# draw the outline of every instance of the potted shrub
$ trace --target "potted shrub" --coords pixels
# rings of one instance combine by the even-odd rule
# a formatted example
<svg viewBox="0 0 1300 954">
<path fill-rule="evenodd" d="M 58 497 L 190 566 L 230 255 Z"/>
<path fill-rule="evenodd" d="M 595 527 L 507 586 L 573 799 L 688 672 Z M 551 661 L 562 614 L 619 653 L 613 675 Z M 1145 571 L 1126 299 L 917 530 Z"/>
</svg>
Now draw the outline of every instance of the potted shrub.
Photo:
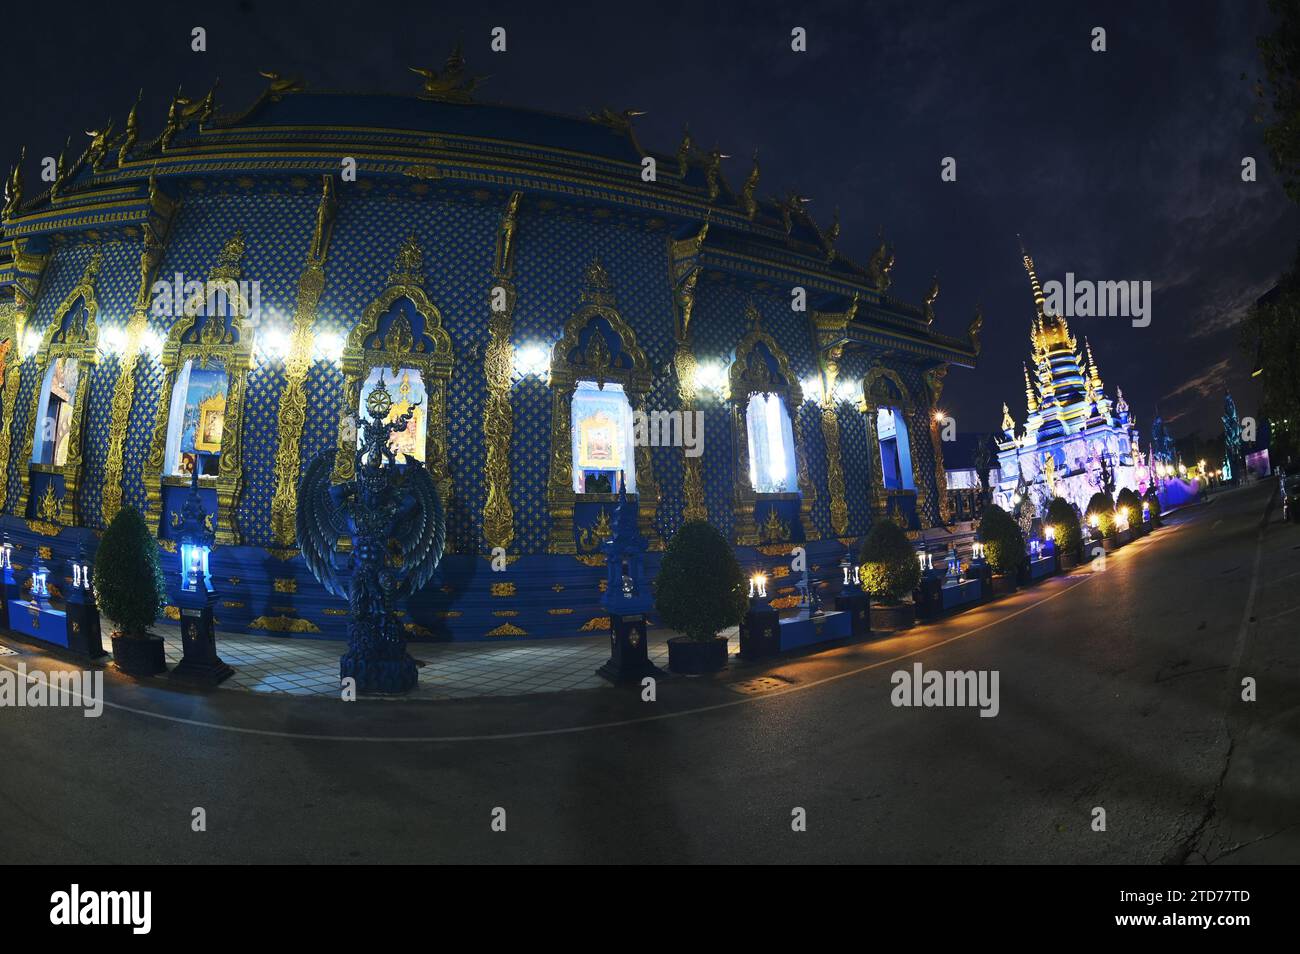
<svg viewBox="0 0 1300 954">
<path fill-rule="evenodd" d="M 654 586 L 656 611 L 665 626 L 684 634 L 669 640 L 669 669 L 676 673 L 697 674 L 717 671 L 725 667 L 727 658 L 727 638 L 718 635 L 719 630 L 740 623 L 747 607 L 746 582 L 731 546 L 718 530 L 704 520 L 685 522 L 669 540 Z"/>
<path fill-rule="evenodd" d="M 95 556 L 93 580 L 98 606 L 116 627 L 111 635 L 114 660 L 119 670 L 132 676 L 148 676 L 166 671 L 163 640 L 149 631 L 165 601 L 166 592 L 158 555 L 158 545 L 140 513 L 128 505 L 119 510 L 102 537 Z"/>
<path fill-rule="evenodd" d="M 1058 497 L 1053 499 L 1048 509 L 1047 522 L 1053 529 L 1055 545 L 1060 569 L 1064 571 L 1077 567 L 1080 561 L 1080 547 L 1083 540 L 1079 518 L 1073 506 L 1065 499 Z"/>
<path fill-rule="evenodd" d="M 996 595 L 1013 592 L 1017 587 L 1017 579 L 1027 560 L 1024 537 L 1019 525 L 1007 512 L 996 506 L 991 506 L 986 509 L 980 525 L 980 534 L 985 550 L 985 559 L 993 573 L 991 590 Z"/>
<path fill-rule="evenodd" d="M 1115 502 L 1105 491 L 1098 491 L 1090 499 L 1084 514 L 1090 528 L 1094 529 L 1099 536 L 1104 550 L 1108 553 L 1119 545 L 1115 537 Z"/>
<path fill-rule="evenodd" d="M 1149 488 L 1143 497 L 1143 501 L 1148 505 L 1149 519 L 1149 523 L 1148 530 L 1161 527 L 1161 506 L 1157 491 L 1153 488 Z"/>
<path fill-rule="evenodd" d="M 1132 539 L 1144 532 L 1141 518 L 1142 504 L 1141 498 L 1132 489 L 1124 488 L 1119 492 L 1116 502 L 1117 515 L 1121 514 L 1126 517 L 1128 529 L 1127 534 L 1128 539 Z"/>
<path fill-rule="evenodd" d="M 916 553 L 902 528 L 894 521 L 888 518 L 875 521 L 865 540 L 861 553 L 862 564 L 860 572 L 862 588 L 873 597 L 871 613 L 873 628 L 889 630 L 905 629 L 915 624 L 916 610 L 911 597 L 920 582 L 921 572 Z"/>
</svg>

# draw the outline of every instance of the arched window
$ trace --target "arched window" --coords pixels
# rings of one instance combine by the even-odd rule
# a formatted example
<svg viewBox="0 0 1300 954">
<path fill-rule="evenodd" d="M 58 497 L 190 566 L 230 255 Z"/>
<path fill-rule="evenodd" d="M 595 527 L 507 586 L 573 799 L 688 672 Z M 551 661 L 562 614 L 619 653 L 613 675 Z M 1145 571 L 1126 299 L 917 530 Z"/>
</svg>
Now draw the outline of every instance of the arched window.
<svg viewBox="0 0 1300 954">
<path fill-rule="evenodd" d="M 52 361 L 45 374 L 40 396 L 31 463 L 63 467 L 67 462 L 72 420 L 78 388 L 79 364 L 77 359 L 61 357 Z"/>
<path fill-rule="evenodd" d="M 622 384 L 606 381 L 602 389 L 595 380 L 579 380 L 574 390 L 571 406 L 572 473 L 574 494 L 619 492 L 619 472 L 623 472 L 627 493 L 636 493 L 635 447 L 633 442 L 632 409 Z"/>
<path fill-rule="evenodd" d="M 371 394 L 381 383 L 392 399 L 391 407 L 385 417 L 385 422 L 390 422 L 410 412 L 410 416 L 403 430 L 393 432 L 389 438 L 389 447 L 397 457 L 398 464 L 410 459 L 422 463 L 426 461 L 427 430 L 425 425 L 429 402 L 422 374 L 418 369 L 372 367 L 363 385 L 357 409 L 358 418 L 364 415 L 368 416 L 367 403 Z M 356 446 L 360 446 L 363 435 L 358 431 Z"/>
<path fill-rule="evenodd" d="M 910 447 L 906 424 L 902 414 L 894 407 L 882 407 L 877 409 L 877 434 L 882 473 L 882 483 L 885 489 L 915 490 L 912 468 Z"/>
<path fill-rule="evenodd" d="M 751 486 L 757 493 L 784 493 L 797 491 L 797 485 L 793 432 L 789 414 L 781 397 L 775 393 L 750 394 L 746 415 L 747 421 L 749 460 L 749 478 Z"/>
<path fill-rule="evenodd" d="M 187 359 L 178 374 L 173 389 L 169 415 L 164 470 L 166 476 L 189 477 L 196 469 L 201 477 L 218 477 L 222 440 L 225 430 L 228 377 L 220 361 L 214 360 L 195 368 L 195 359 Z"/>
</svg>

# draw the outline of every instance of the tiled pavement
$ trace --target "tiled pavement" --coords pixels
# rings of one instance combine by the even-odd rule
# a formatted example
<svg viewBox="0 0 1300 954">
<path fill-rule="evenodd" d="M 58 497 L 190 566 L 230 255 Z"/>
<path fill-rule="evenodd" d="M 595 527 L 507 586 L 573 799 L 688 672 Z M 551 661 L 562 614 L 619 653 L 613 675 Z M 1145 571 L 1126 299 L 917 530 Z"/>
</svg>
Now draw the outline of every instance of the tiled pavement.
<svg viewBox="0 0 1300 954">
<path fill-rule="evenodd" d="M 609 658 L 608 637 L 594 636 L 521 642 L 411 643 L 408 650 L 421 664 L 418 688 L 402 698 L 434 700 L 509 696 L 607 687 L 609 683 L 594 671 Z M 218 633 L 218 654 L 237 671 L 221 685 L 227 689 L 298 695 L 338 695 L 338 661 L 347 644 L 337 641 Z M 168 666 L 173 666 L 182 658 L 179 628 L 159 625 L 156 629 L 164 636 Z M 656 665 L 667 668 L 667 632 L 651 632 L 649 639 L 649 656 Z M 739 650 L 737 629 L 727 630 L 730 654 Z"/>
</svg>

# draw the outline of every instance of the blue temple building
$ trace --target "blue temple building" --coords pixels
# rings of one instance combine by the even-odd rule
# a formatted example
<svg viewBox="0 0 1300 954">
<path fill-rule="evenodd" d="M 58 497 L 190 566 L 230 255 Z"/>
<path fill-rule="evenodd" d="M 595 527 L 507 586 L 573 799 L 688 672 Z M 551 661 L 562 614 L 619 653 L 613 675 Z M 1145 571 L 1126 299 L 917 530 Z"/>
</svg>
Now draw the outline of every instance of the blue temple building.
<svg viewBox="0 0 1300 954">
<path fill-rule="evenodd" d="M 401 609 L 411 639 L 486 639 L 605 633 L 603 542 L 611 536 L 619 470 L 636 502 L 652 577 L 665 541 L 686 518 L 707 518 L 730 537 L 744 560 L 786 569 L 792 546 L 805 546 L 814 565 L 830 565 L 878 519 L 895 519 L 916 533 L 950 519 L 935 412 L 948 366 L 972 367 L 979 350 L 980 318 L 955 336 L 937 330 L 934 286 L 917 306 L 890 294 L 893 251 L 883 240 L 866 266 L 836 251 L 839 226 L 814 223 L 798 197 L 760 195 L 758 162 L 733 186 L 722 173 L 721 156 L 683 141 L 674 153 L 646 149 L 625 112 L 569 117 L 474 101 L 475 80 L 458 56 L 406 96 L 311 92 L 299 81 L 277 77 L 247 110 L 222 112 L 212 96 L 176 99 L 154 135 L 133 108 L 120 134 L 95 133 L 82 155 L 63 155 L 52 187 L 25 191 L 20 167 L 10 173 L 0 228 L 0 508 L 20 566 L 43 556 L 55 579 L 83 541 L 89 548 L 122 505 L 138 507 L 155 530 L 174 593 L 178 515 L 195 470 L 216 541 L 210 560 L 220 629 L 341 637 L 348 608 L 317 585 L 295 548 L 296 487 L 305 464 L 322 448 L 337 448 L 335 480 L 350 477 L 358 413 L 380 382 L 393 398 L 393 415 L 414 411 L 394 450 L 429 467 L 446 507 L 448 544 L 438 580 Z"/>
<path fill-rule="evenodd" d="M 1024 506 L 1041 516 L 1054 497 L 1063 497 L 1084 513 L 1091 495 L 1103 489 L 1108 471 L 1114 483 L 1113 493 L 1125 488 L 1144 491 L 1146 470 L 1140 454 L 1137 423 L 1119 389 L 1113 402 L 1106 394 L 1098 365 L 1086 338 L 1082 350 L 1064 315 L 1049 314 L 1032 258 L 1022 250 L 1022 260 L 1030 282 L 1034 305 L 1030 331 L 1031 355 L 1023 370 L 1027 414 L 1022 427 L 1018 426 L 1005 402 L 998 449 L 998 478 L 993 501 L 1008 512 Z"/>
</svg>

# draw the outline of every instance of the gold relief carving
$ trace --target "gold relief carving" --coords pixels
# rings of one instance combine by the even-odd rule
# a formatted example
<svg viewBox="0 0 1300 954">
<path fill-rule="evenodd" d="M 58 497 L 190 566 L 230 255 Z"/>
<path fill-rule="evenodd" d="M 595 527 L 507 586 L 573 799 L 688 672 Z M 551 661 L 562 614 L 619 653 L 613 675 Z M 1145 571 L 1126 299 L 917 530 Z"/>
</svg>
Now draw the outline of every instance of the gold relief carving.
<svg viewBox="0 0 1300 954">
<path fill-rule="evenodd" d="M 348 609 L 330 607 L 323 610 L 325 615 L 334 616 L 346 616 L 350 613 Z"/>
<path fill-rule="evenodd" d="M 941 365 L 926 372 L 926 382 L 931 395 L 930 434 L 935 460 L 935 480 L 940 521 L 945 525 L 950 524 L 953 519 L 952 503 L 948 495 L 940 429 L 940 421 L 936 416 L 939 412 L 939 404 L 948 365 Z"/>
<path fill-rule="evenodd" d="M 756 547 L 761 541 L 753 510 L 760 496 L 748 481 L 749 459 L 747 410 L 753 394 L 775 393 L 782 399 L 790 418 L 795 446 L 797 478 L 801 500 L 800 509 L 801 519 L 806 539 L 817 539 L 809 517 L 815 493 L 807 474 L 799 412 L 803 402 L 802 388 L 790 367 L 789 358 L 770 334 L 763 330 L 761 316 L 751 301 L 745 310 L 752 328 L 738 343 L 728 377 L 734 453 L 733 473 L 737 475 L 733 492 L 733 511 L 736 545 Z M 761 343 L 776 361 L 779 376 L 785 383 L 775 380 L 764 357 L 757 349 Z"/>
<path fill-rule="evenodd" d="M 487 547 L 505 549 L 514 541 L 513 508 L 510 497 L 511 487 L 510 448 L 513 430 L 513 408 L 510 401 L 513 361 L 511 343 L 513 309 L 516 298 L 512 277 L 520 192 L 515 192 L 510 197 L 498 230 L 494 273 L 495 285 L 489 292 L 488 342 L 484 355 L 484 374 L 487 390 L 482 422 L 485 444 L 484 480 L 487 491 L 483 514 L 483 533 Z"/>
<path fill-rule="evenodd" d="M 602 507 L 594 524 L 580 532 L 579 549 L 584 553 L 590 553 L 598 550 L 602 544 L 612 536 L 612 529 L 608 510 Z"/>
<path fill-rule="evenodd" d="M 552 585 L 552 590 L 557 593 L 565 591 L 565 585 L 557 583 Z"/>
<path fill-rule="evenodd" d="M 57 536 L 65 526 L 65 517 L 63 505 L 63 501 L 55 496 L 53 484 L 47 483 L 44 493 L 37 507 L 37 518 L 27 521 L 28 528 L 45 536 Z"/>
<path fill-rule="evenodd" d="M 566 324 L 562 338 L 552 347 L 550 378 L 552 390 L 552 417 L 548 499 L 551 522 L 547 553 L 576 554 L 573 519 L 576 496 L 572 483 L 571 438 L 571 403 L 579 379 L 621 383 L 633 412 L 644 411 L 644 398 L 652 383 L 652 372 L 631 328 L 618 311 L 609 274 L 598 261 L 588 267 L 580 308 Z M 659 499 L 648 445 L 637 445 L 634 450 L 640 531 L 653 549 L 663 547 L 654 524 Z M 632 363 L 630 369 L 614 365 L 603 335 L 598 330 L 592 338 L 602 338 L 599 347 L 589 342 L 581 355 L 575 356 L 584 328 L 597 317 L 604 320 L 619 339 L 622 353 Z M 600 361 L 602 352 L 610 361 L 592 367 L 588 360 Z"/>
<path fill-rule="evenodd" d="M 769 605 L 774 609 L 779 610 L 792 608 L 800 603 L 800 597 L 791 595 L 793 596 L 781 597 L 769 600 Z"/>
<path fill-rule="evenodd" d="M 826 450 L 830 515 L 833 532 L 838 536 L 846 533 L 848 524 L 848 510 L 846 500 L 846 485 L 843 473 L 838 416 L 834 406 L 823 405 L 820 410 L 822 431 Z"/>
<path fill-rule="evenodd" d="M 280 593 L 298 593 L 298 582 L 296 578 L 274 578 L 273 583 L 274 591 Z"/>
<path fill-rule="evenodd" d="M 242 446 L 242 416 L 247 376 L 251 366 L 253 348 L 252 329 L 248 319 L 250 305 L 238 290 L 245 244 L 242 231 L 236 231 L 223 245 L 203 290 L 189 299 L 167 335 L 161 360 L 165 378 L 156 411 L 149 453 L 140 473 L 147 493 L 147 510 L 154 515 L 155 529 L 160 523 L 164 456 L 172 395 L 180 369 L 190 360 L 197 369 L 219 362 L 227 376 L 226 408 L 216 486 L 217 495 L 216 544 L 239 545 L 240 536 L 236 521 L 236 509 L 243 485 Z M 228 320 L 222 315 L 206 315 L 215 287 L 225 292 L 233 313 Z M 199 329 L 197 337 L 190 334 L 195 328 Z"/>
<path fill-rule="evenodd" d="M 580 627 L 580 631 L 586 632 L 591 631 L 608 631 L 611 627 L 611 619 L 607 616 L 603 616 L 590 619 Z"/>
<path fill-rule="evenodd" d="M 412 234 L 400 245 L 387 288 L 370 304 L 348 336 L 342 357 L 343 383 L 335 464 L 332 477 L 335 484 L 353 479 L 357 420 L 362 385 L 373 368 L 409 368 L 419 371 L 427 396 L 425 464 L 447 510 L 451 491 L 447 450 L 446 390 L 454 364 L 451 339 L 442 324 L 441 314 L 424 293 L 423 252 Z M 424 320 L 423 338 L 417 343 L 409 320 L 402 314 L 397 315 L 381 339 L 377 336 L 381 320 L 399 299 L 407 299 Z M 449 541 L 449 550 L 469 547 L 468 541 Z"/>
<path fill-rule="evenodd" d="M 512 582 L 504 583 L 492 583 L 490 592 L 493 597 L 513 597 L 517 595 L 516 588 L 516 584 Z"/>
<path fill-rule="evenodd" d="M 600 553 L 594 554 L 575 554 L 575 558 L 581 563 L 590 567 L 602 567 L 606 565 L 606 558 L 604 554 Z"/>
<path fill-rule="evenodd" d="M 527 635 L 526 631 L 516 625 L 505 623 L 486 633 L 485 636 L 522 636 Z"/>
<path fill-rule="evenodd" d="M 246 605 L 244 603 L 237 601 L 223 601 L 222 604 L 224 607 L 231 608 L 242 608 Z"/>
<path fill-rule="evenodd" d="M 271 632 L 316 633 L 320 632 L 319 626 L 306 619 L 282 616 L 260 616 L 253 619 L 248 625 L 250 629 L 256 629 Z"/>
<path fill-rule="evenodd" d="M 512 610 L 499 610 L 493 611 L 493 615 L 497 617 L 510 618 L 516 617 L 519 615 L 518 611 Z"/>
<path fill-rule="evenodd" d="M 790 528 L 788 524 L 780 520 L 775 507 L 769 509 L 767 518 L 760 530 L 760 539 L 763 544 L 789 542 L 791 535 Z"/>
<path fill-rule="evenodd" d="M 274 465 L 276 483 L 271 503 L 271 522 L 274 539 L 282 547 L 292 546 L 296 537 L 297 486 L 300 468 L 301 439 L 305 423 L 307 402 L 306 381 L 310 368 L 314 341 L 313 326 L 325 282 L 324 265 L 328 252 L 337 211 L 333 175 L 322 177 L 322 192 L 313 233 L 304 268 L 300 276 L 288 357 L 285 361 L 285 379 L 280 398 L 277 417 L 279 438 Z"/>
<path fill-rule="evenodd" d="M 413 636 L 420 638 L 431 638 L 435 635 L 429 629 L 413 622 L 403 624 L 406 631 Z"/>
<path fill-rule="evenodd" d="M 151 287 L 162 257 L 173 207 L 169 204 L 161 207 L 165 213 L 157 227 L 145 227 L 140 262 L 140 283 L 133 311 L 126 327 L 126 344 L 119 358 L 119 368 L 111 402 L 107 452 L 101 500 L 101 520 L 106 527 L 120 509 L 122 501 L 123 464 L 126 435 L 136 387 L 136 370 L 143 347 L 143 340 L 147 327 Z"/>
<path fill-rule="evenodd" d="M 570 615 L 575 611 L 571 608 L 552 608 L 547 611 L 549 615 L 557 616 L 562 615 Z"/>
<path fill-rule="evenodd" d="M 50 362 L 60 359 L 75 359 L 78 363 L 78 374 L 68 435 L 66 462 L 55 470 L 64 477 L 63 499 L 66 503 L 69 523 L 76 525 L 79 519 L 78 487 L 83 451 L 82 426 L 92 376 L 99 359 L 97 347 L 98 331 L 96 320 L 98 308 L 95 289 L 102 258 L 101 249 L 95 248 L 78 282 L 57 308 L 44 334 L 35 359 L 37 375 L 30 399 L 27 420 L 29 424 L 24 444 L 18 460 L 20 471 L 19 496 L 13 512 L 20 516 L 25 515 L 30 489 L 30 467 L 36 430 L 43 423 L 36 420 L 45 374 Z M 8 418 L 10 404 L 3 411 Z"/>
<path fill-rule="evenodd" d="M 38 549 L 38 554 L 42 560 L 52 560 L 52 551 L 50 547 L 46 546 L 40 546 Z"/>
<path fill-rule="evenodd" d="M 164 551 L 171 554 L 176 554 L 176 541 L 171 539 L 163 539 L 158 541 L 159 547 Z"/>
<path fill-rule="evenodd" d="M 163 614 L 166 619 L 176 621 L 180 621 L 180 609 L 176 606 L 168 605 L 163 607 Z"/>
</svg>

